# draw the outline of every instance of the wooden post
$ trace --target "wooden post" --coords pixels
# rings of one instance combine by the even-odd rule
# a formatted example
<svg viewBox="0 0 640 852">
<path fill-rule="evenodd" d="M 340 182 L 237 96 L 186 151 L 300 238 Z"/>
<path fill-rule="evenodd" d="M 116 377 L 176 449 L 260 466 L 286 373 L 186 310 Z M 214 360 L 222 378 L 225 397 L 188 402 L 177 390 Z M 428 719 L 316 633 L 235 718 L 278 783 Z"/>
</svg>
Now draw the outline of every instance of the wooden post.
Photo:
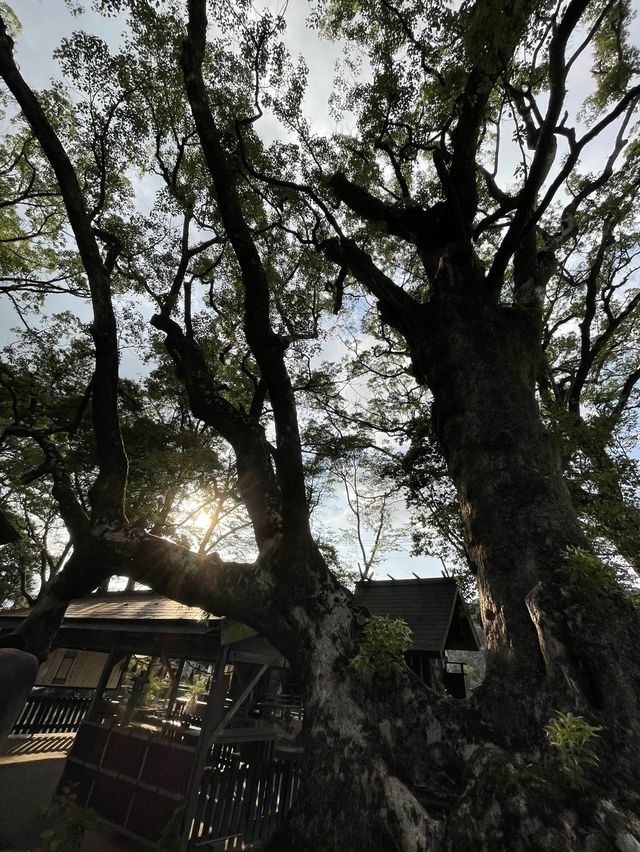
<svg viewBox="0 0 640 852">
<path fill-rule="evenodd" d="M 175 705 L 178 694 L 181 678 L 186 660 L 183 658 L 179 660 L 176 672 L 174 682 L 173 682 L 168 700 L 166 714 L 166 719 L 169 720 Z M 167 660 L 167 664 L 170 664 L 170 660 Z"/>
<path fill-rule="evenodd" d="M 211 734 L 211 740 L 215 739 L 226 726 L 231 719 L 238 711 L 264 674 L 269 668 L 269 664 L 267 663 L 262 665 L 258 672 L 252 677 L 242 693 L 220 720 Z"/>
<path fill-rule="evenodd" d="M 35 682 L 39 667 L 38 659 L 31 654 L 17 649 L 3 648 L 0 652 L 0 755 L 4 743 L 10 734 L 22 710 Z"/>
<path fill-rule="evenodd" d="M 112 649 L 104 666 L 94 693 L 92 700 L 85 717 L 86 720 L 93 720 L 97 706 L 105 690 L 114 666 L 123 653 L 118 647 L 118 642 L 116 639 L 116 643 Z"/>
<path fill-rule="evenodd" d="M 193 768 L 186 798 L 186 804 L 179 852 L 187 852 L 189 844 L 191 829 L 196 812 L 201 780 L 208 754 L 211 737 L 224 717 L 224 707 L 227 690 L 227 684 L 225 676 L 225 668 L 229 652 L 229 645 L 225 644 L 221 646 L 216 663 L 215 674 L 215 682 L 209 694 L 200 736 L 197 747 L 195 764 Z"/>
</svg>

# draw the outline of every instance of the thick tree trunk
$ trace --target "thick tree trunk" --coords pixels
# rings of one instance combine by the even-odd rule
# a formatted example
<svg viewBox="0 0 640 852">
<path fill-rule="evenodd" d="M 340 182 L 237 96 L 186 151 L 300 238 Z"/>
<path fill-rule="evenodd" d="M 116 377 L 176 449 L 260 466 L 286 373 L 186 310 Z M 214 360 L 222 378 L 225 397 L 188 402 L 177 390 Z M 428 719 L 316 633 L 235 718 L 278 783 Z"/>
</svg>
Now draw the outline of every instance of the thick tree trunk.
<svg viewBox="0 0 640 852">
<path fill-rule="evenodd" d="M 449 806 L 463 787 L 464 763 L 442 732 L 451 724 L 451 732 L 464 729 L 463 718 L 455 714 L 458 702 L 442 700 L 407 670 L 398 669 L 385 675 L 362 675 L 351 664 L 360 640 L 366 613 L 353 607 L 351 595 L 342 589 L 318 586 L 314 604 L 296 609 L 294 615 L 299 635 L 303 636 L 304 654 L 299 656 L 297 671 L 305 690 L 304 758 L 302 786 L 297 802 L 285 827 L 265 845 L 269 852 L 336 852 L 352 848 L 368 852 L 426 852 L 440 848 L 445 830 L 443 807 Z M 288 655 L 297 658 L 294 649 Z"/>
<path fill-rule="evenodd" d="M 520 648 L 509 655 L 498 644 L 490 693 L 468 703 L 435 695 L 409 673 L 397 672 L 391 677 L 365 677 L 350 665 L 361 637 L 362 613 L 353 609 L 350 596 L 316 570 L 316 587 L 285 613 L 296 644 L 289 648 L 283 635 L 281 650 L 290 657 L 305 688 L 305 753 L 303 787 L 287 825 L 264 845 L 268 852 L 334 852 L 354 848 L 372 852 L 459 852 L 478 848 L 487 852 L 632 849 L 640 839 L 640 826 L 633 820 L 640 798 L 634 767 L 638 759 L 636 723 L 626 712 L 636 699 L 634 686 L 626 697 L 624 683 L 616 683 L 618 713 L 600 708 L 610 727 L 601 733 L 601 766 L 583 776 L 566 774 L 544 741 L 543 726 L 554 709 L 579 709 L 598 719 L 598 707 L 579 679 L 568 689 L 585 659 L 576 659 L 573 643 L 580 619 L 587 624 L 586 601 L 578 614 L 577 599 L 557 603 L 545 590 L 551 567 L 528 575 L 535 586 L 522 588 L 522 625 L 530 624 L 538 664 L 535 681 L 530 685 L 518 669 Z M 597 613 L 622 622 L 617 635 L 627 649 L 635 628 L 616 597 L 605 596 L 597 606 Z M 490 595 L 495 599 L 507 583 L 493 584 L 491 560 L 487 557 L 483 567 Z M 276 551 L 268 571 L 279 574 L 291 560 Z M 534 534 L 524 541 L 531 560 L 536 556 Z M 553 556 L 548 542 L 537 559 Z M 559 685 L 556 668 L 561 664 L 567 668 Z M 556 483 L 549 492 L 568 499 Z M 496 698 L 499 683 L 507 697 Z M 612 653 L 609 640 L 601 652 Z M 557 548 L 566 546 L 558 533 Z M 539 428 L 539 441 L 549 440 Z M 548 447 L 549 466 L 555 458 Z M 530 701 L 533 711 L 522 710 Z"/>
<path fill-rule="evenodd" d="M 425 331 L 412 347 L 416 372 L 427 380 L 433 394 L 433 422 L 459 496 L 468 550 L 477 573 L 488 652 L 488 677 L 483 693 L 491 708 L 491 723 L 511 743 L 535 740 L 552 708 L 581 710 L 605 717 L 612 731 L 632 730 L 637 737 L 640 712 L 639 620 L 637 612 L 621 592 L 588 566 L 570 565 L 569 549 L 587 547 L 562 476 L 559 456 L 540 419 L 533 388 L 540 355 L 538 322 L 534 310 L 493 305 L 468 304 L 440 298 L 425 306 Z"/>
<path fill-rule="evenodd" d="M 534 397 L 538 350 L 535 318 L 524 310 L 441 301 L 427 305 L 427 330 L 415 353 L 434 397 L 433 423 L 459 496 L 467 547 L 478 577 L 482 615 L 489 649 L 489 667 L 511 678 L 534 681 L 543 675 L 543 661 L 536 632 L 526 605 L 526 597 L 539 581 L 558 567 L 562 552 L 568 546 L 585 544 L 562 477 L 556 453 L 540 420 Z"/>
<path fill-rule="evenodd" d="M 433 393 L 433 425 L 458 494 L 468 552 L 477 575 L 488 650 L 488 676 L 470 702 L 485 730 L 471 726 L 443 734 L 470 774 L 460 786 L 448 818 L 443 848 L 459 850 L 610 849 L 636 848 L 640 834 L 631 816 L 640 810 L 640 791 L 636 768 L 640 760 L 640 627 L 638 613 L 589 551 L 562 476 L 559 456 L 541 421 L 535 398 L 535 379 L 541 358 L 539 305 L 503 306 L 463 238 L 457 245 L 444 235 L 437 251 L 438 264 L 430 271 L 431 297 L 421 305 L 376 267 L 370 256 L 348 240 L 329 240 L 324 247 L 327 257 L 345 267 L 378 299 L 382 318 L 406 339 L 417 379 Z M 543 731 L 555 711 L 572 712 L 602 726 L 596 749 L 600 758 L 599 771 L 590 773 L 588 810 L 577 814 L 577 804 L 584 792 L 576 780 L 559 775 Z M 398 232 L 394 210 L 371 215 L 366 207 L 341 180 L 334 189 L 355 213 L 385 222 L 392 233 L 417 244 L 416 232 Z M 612 824 L 626 818 L 637 839 L 618 838 Z M 425 222 L 425 242 L 439 235 Z M 566 813 L 558 811 L 555 801 L 560 788 Z M 623 816 L 614 816 L 616 801 Z M 550 773 L 542 764 L 550 759 Z"/>
<path fill-rule="evenodd" d="M 640 843 L 640 826 L 634 816 L 640 798 L 628 772 L 621 771 L 618 762 L 603 755 L 601 768 L 587 776 L 566 774 L 549 748 L 544 752 L 541 724 L 538 741 L 520 749 L 503 747 L 502 717 L 486 718 L 489 701 L 466 703 L 436 696 L 409 674 L 398 672 L 390 678 L 365 678 L 348 665 L 357 645 L 360 617 L 340 594 L 322 618 L 296 611 L 299 636 L 307 635 L 304 659 L 305 699 L 305 754 L 303 786 L 288 823 L 264 845 L 266 852 L 336 852 L 349 848 L 370 852 L 547 852 L 551 850 L 627 850 Z M 607 752 L 615 755 L 622 747 L 607 735 Z M 630 741 L 629 764 L 638 758 Z"/>
</svg>

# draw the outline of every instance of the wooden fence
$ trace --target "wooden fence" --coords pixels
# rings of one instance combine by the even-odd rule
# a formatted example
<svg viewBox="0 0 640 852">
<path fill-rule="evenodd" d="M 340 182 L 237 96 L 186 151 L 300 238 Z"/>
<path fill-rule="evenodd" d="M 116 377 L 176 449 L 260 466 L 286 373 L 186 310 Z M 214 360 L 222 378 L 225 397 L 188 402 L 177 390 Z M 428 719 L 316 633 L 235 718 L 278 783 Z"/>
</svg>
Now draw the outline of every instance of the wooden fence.
<svg viewBox="0 0 640 852">
<path fill-rule="evenodd" d="M 69 733 L 77 731 L 88 710 L 92 700 L 92 697 L 65 697 L 43 696 L 36 694 L 29 697 L 16 722 L 13 729 L 13 734 L 58 733 Z"/>
<path fill-rule="evenodd" d="M 275 756 L 272 742 L 221 743 L 212 747 L 209 764 L 203 774 L 194 822 L 191 829 L 190 850 L 242 849 L 245 845 L 267 837 L 275 828 L 290 808 L 299 785 L 301 762 L 300 756 Z"/>
</svg>

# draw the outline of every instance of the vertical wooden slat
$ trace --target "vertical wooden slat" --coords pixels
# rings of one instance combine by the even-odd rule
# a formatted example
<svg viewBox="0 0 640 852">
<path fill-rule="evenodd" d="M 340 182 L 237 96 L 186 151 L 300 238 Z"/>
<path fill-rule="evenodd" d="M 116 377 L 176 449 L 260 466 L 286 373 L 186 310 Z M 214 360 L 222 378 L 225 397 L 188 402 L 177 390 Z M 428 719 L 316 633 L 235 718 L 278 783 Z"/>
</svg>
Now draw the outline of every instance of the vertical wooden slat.
<svg viewBox="0 0 640 852">
<path fill-rule="evenodd" d="M 258 828 L 258 837 L 262 839 L 265 835 L 265 826 L 268 820 L 271 803 L 272 791 L 271 761 L 267 762 L 266 759 L 262 764 L 263 791 L 261 805 L 258 812 L 259 825 Z"/>
<path fill-rule="evenodd" d="M 218 823 L 218 804 L 220 797 L 220 791 L 223 775 L 222 774 L 225 746 L 221 745 L 214 745 L 211 751 L 211 773 L 209 777 L 208 796 L 203 813 L 203 820 L 205 827 L 203 833 L 203 837 L 210 837 L 214 828 Z"/>
<path fill-rule="evenodd" d="M 201 828 L 204 822 L 204 817 L 205 807 L 210 796 L 212 780 L 212 768 L 208 765 L 203 772 L 201 785 L 194 815 L 192 835 L 192 839 L 198 841 L 201 837 Z"/>
<path fill-rule="evenodd" d="M 227 754 L 227 760 L 225 768 L 225 782 L 220 791 L 219 805 L 219 818 L 218 823 L 220 834 L 223 837 L 227 832 L 227 824 L 231 808 L 234 782 L 234 757 L 233 752 L 230 748 Z"/>
<path fill-rule="evenodd" d="M 91 702 L 91 698 L 45 697 L 34 695 L 29 698 L 21 712 L 13 728 L 13 733 L 20 734 L 49 733 L 70 733 L 76 731 L 84 717 Z"/>
<path fill-rule="evenodd" d="M 270 835 L 276 827 L 278 820 L 281 804 L 281 798 L 283 787 L 284 778 L 283 765 L 282 761 L 277 760 L 272 763 L 273 792 L 272 805 L 267 824 L 265 837 Z"/>
<path fill-rule="evenodd" d="M 226 772 L 226 758 L 227 748 L 222 745 L 216 752 L 216 762 L 212 779 L 207 825 L 207 836 L 212 837 L 219 829 L 223 813 L 222 804 L 227 777 Z"/>
<path fill-rule="evenodd" d="M 203 774 L 195 815 L 192 842 L 200 842 L 217 838 L 230 838 L 223 845 L 226 850 L 239 849 L 248 844 L 265 838 L 277 828 L 293 803 L 300 781 L 300 760 L 296 757 L 291 759 L 278 757 L 273 753 L 273 742 L 256 743 L 256 752 L 248 759 L 242 759 L 237 751 L 242 745 L 231 743 L 214 745 L 209 754 L 209 765 Z"/>
<path fill-rule="evenodd" d="M 251 761 L 249 768 L 245 789 L 245 807 L 242 821 L 237 830 L 250 842 L 254 839 L 255 819 L 256 801 L 258 790 L 258 761 Z"/>
<path fill-rule="evenodd" d="M 211 741 L 217 725 L 224 714 L 224 702 L 228 685 L 224 676 L 225 667 L 229 651 L 229 645 L 224 645 L 220 649 L 216 662 L 215 673 L 215 681 L 210 691 L 202 725 L 201 733 L 198 743 L 198 750 L 190 781 L 185 799 L 185 811 L 179 852 L 187 852 L 192 831 L 193 820 L 197 805 L 203 772 L 206 765 Z"/>
<path fill-rule="evenodd" d="M 233 806 L 232 816 L 229 825 L 229 834 L 235 834 L 239 833 L 244 811 L 247 805 L 246 798 L 246 789 L 248 778 L 248 773 L 249 767 L 247 763 L 238 764 L 238 770 L 236 778 L 234 808 Z"/>
</svg>

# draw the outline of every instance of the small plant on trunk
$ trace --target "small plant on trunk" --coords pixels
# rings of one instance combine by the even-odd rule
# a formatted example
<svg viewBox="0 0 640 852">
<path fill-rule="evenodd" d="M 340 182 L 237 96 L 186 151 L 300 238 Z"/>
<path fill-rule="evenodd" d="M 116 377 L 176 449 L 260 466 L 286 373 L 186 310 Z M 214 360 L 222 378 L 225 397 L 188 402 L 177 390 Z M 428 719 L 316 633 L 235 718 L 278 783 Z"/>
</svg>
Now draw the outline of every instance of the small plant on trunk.
<svg viewBox="0 0 640 852">
<path fill-rule="evenodd" d="M 616 572 L 614 568 L 604 563 L 593 552 L 577 547 L 568 547 L 565 552 L 565 564 L 569 582 L 572 586 L 582 588 L 587 594 L 597 596 L 606 589 L 610 588 L 616 584 Z"/>
<path fill-rule="evenodd" d="M 595 766 L 600 761 L 592 747 L 594 738 L 598 737 L 601 726 L 594 726 L 590 724 L 581 716 L 555 710 L 554 714 L 545 727 L 545 734 L 551 746 L 558 752 L 563 768 L 572 774 L 581 775 L 586 766 Z"/>
<path fill-rule="evenodd" d="M 354 668 L 364 674 L 373 674 L 387 677 L 399 669 L 406 668 L 404 653 L 410 647 L 412 630 L 403 619 L 396 619 L 386 616 L 373 616 L 366 623 L 364 629 L 364 638 L 360 645 L 358 652 L 351 662 Z"/>
</svg>

